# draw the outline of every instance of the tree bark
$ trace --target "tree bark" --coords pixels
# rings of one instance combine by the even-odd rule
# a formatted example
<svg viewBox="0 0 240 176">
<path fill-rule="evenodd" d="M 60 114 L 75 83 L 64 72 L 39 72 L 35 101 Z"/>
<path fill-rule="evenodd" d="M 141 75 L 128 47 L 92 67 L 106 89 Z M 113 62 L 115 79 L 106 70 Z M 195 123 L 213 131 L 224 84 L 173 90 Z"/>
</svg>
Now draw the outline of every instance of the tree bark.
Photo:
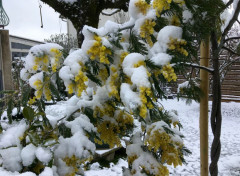
<svg viewBox="0 0 240 176">
<path fill-rule="evenodd" d="M 100 13 L 105 9 L 112 8 L 116 8 L 121 9 L 125 11 L 127 11 L 128 7 L 128 4 L 129 0 L 114 0 L 116 1 L 108 0 L 77 0 L 76 2 L 72 3 L 67 3 L 63 1 L 55 0 L 40 0 L 43 2 L 47 4 L 64 17 L 70 20 L 77 31 L 78 44 L 80 48 L 84 39 L 82 32 L 84 25 L 88 25 L 96 28 L 98 27 L 99 17 Z"/>
<path fill-rule="evenodd" d="M 222 119 L 221 108 L 221 89 L 219 67 L 219 55 L 217 39 L 216 34 L 215 32 L 211 32 L 212 53 L 212 57 L 213 67 L 214 71 L 212 76 L 213 76 L 212 94 L 213 96 L 212 105 L 211 120 L 211 124 L 212 132 L 214 136 L 211 149 L 211 163 L 209 168 L 211 176 L 217 176 L 218 174 L 218 166 L 217 164 L 220 156 L 221 148 L 221 140 L 220 142 L 221 130 Z"/>
</svg>

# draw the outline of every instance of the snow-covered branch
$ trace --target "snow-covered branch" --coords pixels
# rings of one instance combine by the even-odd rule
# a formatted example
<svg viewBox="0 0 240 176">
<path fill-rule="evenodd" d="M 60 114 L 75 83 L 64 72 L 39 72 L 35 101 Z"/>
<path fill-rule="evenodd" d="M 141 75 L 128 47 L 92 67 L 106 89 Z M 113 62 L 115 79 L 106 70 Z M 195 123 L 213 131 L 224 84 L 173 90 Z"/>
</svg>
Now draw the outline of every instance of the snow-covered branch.
<svg viewBox="0 0 240 176">
<path fill-rule="evenodd" d="M 180 64 L 188 66 L 195 68 L 197 68 L 205 70 L 211 73 L 215 72 L 214 71 L 214 69 L 207 67 L 196 64 L 189 63 L 179 62 L 181 63 L 177 63 L 175 64 Z"/>
<path fill-rule="evenodd" d="M 111 16 L 121 11 L 121 9 L 118 9 L 114 10 L 114 11 L 110 13 L 102 11 L 101 13 L 106 16 Z"/>
<path fill-rule="evenodd" d="M 228 31 L 232 28 L 233 24 L 237 21 L 240 11 L 240 1 L 238 1 L 238 2 L 235 9 L 232 19 L 230 20 L 228 24 L 224 30 L 222 34 L 222 38 L 223 38 L 227 35 Z"/>
<path fill-rule="evenodd" d="M 240 56 L 240 53 L 237 53 L 232 50 L 231 49 L 224 46 L 222 48 L 226 50 L 232 54 L 239 56 Z"/>
<path fill-rule="evenodd" d="M 224 40 L 224 42 L 226 42 L 230 40 L 236 40 L 240 39 L 240 36 L 236 36 L 234 37 L 230 37 Z"/>
</svg>

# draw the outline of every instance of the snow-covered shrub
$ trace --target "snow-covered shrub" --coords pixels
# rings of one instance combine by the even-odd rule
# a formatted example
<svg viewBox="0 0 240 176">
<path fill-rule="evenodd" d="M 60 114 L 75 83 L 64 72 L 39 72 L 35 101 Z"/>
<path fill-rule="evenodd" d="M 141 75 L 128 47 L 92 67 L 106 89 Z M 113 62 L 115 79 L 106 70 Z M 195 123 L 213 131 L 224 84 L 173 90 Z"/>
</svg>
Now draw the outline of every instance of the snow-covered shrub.
<svg viewBox="0 0 240 176">
<path fill-rule="evenodd" d="M 81 49 L 74 51 L 64 60 L 63 59 L 60 46 L 55 44 L 44 44 L 32 48 L 27 56 L 25 66 L 21 73 L 22 79 L 26 80 L 35 91 L 35 96 L 29 100 L 29 106 L 24 107 L 23 112 L 25 119 L 6 127 L 0 138 L 0 153 L 3 160 L 2 166 L 7 170 L 20 172 L 31 171 L 38 174 L 42 171 L 47 173 L 49 168 L 54 175 L 65 176 L 74 175 L 81 172 L 84 165 L 91 160 L 96 149 L 95 144 L 107 143 L 110 147 L 121 146 L 121 138 L 125 136 L 131 137 L 131 143 L 127 147 L 129 168 L 124 170 L 133 175 L 169 175 L 168 165 L 178 166 L 182 164 L 184 155 L 187 151 L 184 145 L 180 131 L 181 124 L 173 112 L 167 112 L 161 104 L 161 98 L 164 97 L 158 82 L 174 82 L 178 79 L 175 70 L 178 62 L 184 62 L 190 59 L 188 51 L 190 41 L 183 39 L 188 35 L 181 26 L 182 13 L 177 13 L 181 8 L 183 4 L 182 0 L 169 1 L 165 0 L 131 0 L 129 6 L 130 20 L 122 25 L 107 21 L 104 27 L 97 29 L 87 26 L 82 31 L 85 38 Z M 44 100 L 50 101 L 57 92 L 56 77 L 57 72 L 64 82 L 67 92 L 75 95 L 67 101 L 69 105 L 67 115 L 53 123 L 44 112 Z M 136 134 L 132 134 L 132 129 L 134 125 L 134 120 L 141 122 L 141 126 Z M 6 153 L 11 153 L 8 159 Z M 22 129 L 15 133 L 17 128 Z M 12 140 L 7 142 L 8 137 Z"/>
</svg>

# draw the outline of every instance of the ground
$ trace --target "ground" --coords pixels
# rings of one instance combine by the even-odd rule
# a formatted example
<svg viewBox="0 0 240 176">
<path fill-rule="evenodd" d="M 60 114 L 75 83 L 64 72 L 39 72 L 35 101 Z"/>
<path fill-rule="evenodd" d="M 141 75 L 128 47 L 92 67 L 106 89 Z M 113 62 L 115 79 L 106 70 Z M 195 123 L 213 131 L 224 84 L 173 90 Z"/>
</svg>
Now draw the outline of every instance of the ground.
<svg viewBox="0 0 240 176">
<path fill-rule="evenodd" d="M 192 153 L 191 155 L 186 157 L 187 164 L 179 167 L 170 169 L 170 175 L 175 176 L 200 176 L 200 158 L 199 123 L 199 104 L 194 102 L 190 105 L 186 105 L 184 101 L 171 100 L 167 100 L 162 103 L 167 110 L 173 109 L 177 110 L 180 120 L 183 126 L 182 132 L 185 136 L 184 141 L 185 144 Z M 239 126 L 240 122 L 240 103 L 231 102 L 229 103 L 222 103 L 222 116 L 223 114 L 222 129 L 221 140 L 222 144 L 221 157 L 219 161 L 219 176 L 240 176 L 240 130 Z M 123 166 L 127 167 L 127 162 L 121 159 L 118 164 L 111 166 L 113 167 L 100 169 L 96 163 L 92 169 L 92 170 L 86 172 L 86 176 L 118 176 L 122 175 L 121 168 Z M 209 146 L 210 148 L 213 137 L 211 133 L 210 123 L 209 125 Z M 211 102 L 209 102 L 209 109 L 211 109 Z M 209 118 L 210 116 L 210 110 L 209 112 Z"/>
<path fill-rule="evenodd" d="M 199 145 L 200 147 L 199 138 L 199 103 L 194 102 L 190 105 L 186 105 L 183 100 L 178 101 L 175 99 L 173 100 L 166 100 L 162 102 L 162 103 L 167 110 L 173 109 L 177 110 L 179 117 L 180 121 L 183 126 L 182 132 L 185 137 L 184 140 L 185 145 L 192 153 L 192 155 L 185 157 L 187 164 L 176 168 L 170 168 L 170 175 L 175 176 L 200 176 L 200 160 Z M 221 139 L 222 145 L 221 157 L 219 161 L 219 176 L 240 176 L 240 130 L 239 126 L 240 122 L 240 103 L 231 102 L 229 103 L 222 103 L 222 115 L 223 115 Z M 99 163 L 95 163 L 90 166 L 90 170 L 86 172 L 86 176 L 122 176 L 122 166 L 127 167 L 127 161 L 120 158 L 116 164 L 111 163 L 109 168 L 99 166 Z M 65 115 L 67 109 L 71 108 L 71 105 L 64 102 L 61 102 L 56 105 L 50 106 L 45 110 L 52 124 Z M 9 176 L 19 176 L 19 174 L 6 172 L 0 167 L 0 175 Z M 211 144 L 213 137 L 211 133 L 210 123 L 209 126 L 209 147 Z M 209 102 L 209 109 L 211 109 L 211 102 Z M 209 115 L 210 117 L 210 110 Z"/>
</svg>

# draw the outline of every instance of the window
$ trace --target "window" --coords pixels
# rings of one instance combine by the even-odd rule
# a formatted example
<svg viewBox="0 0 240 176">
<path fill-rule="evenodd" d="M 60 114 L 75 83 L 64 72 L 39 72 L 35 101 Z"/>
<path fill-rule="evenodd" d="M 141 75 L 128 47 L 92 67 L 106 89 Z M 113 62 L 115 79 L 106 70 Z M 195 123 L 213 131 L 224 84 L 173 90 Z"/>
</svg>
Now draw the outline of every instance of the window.
<svg viewBox="0 0 240 176">
<path fill-rule="evenodd" d="M 32 46 L 19 43 L 11 42 L 11 47 L 15 49 L 30 49 Z"/>
</svg>

